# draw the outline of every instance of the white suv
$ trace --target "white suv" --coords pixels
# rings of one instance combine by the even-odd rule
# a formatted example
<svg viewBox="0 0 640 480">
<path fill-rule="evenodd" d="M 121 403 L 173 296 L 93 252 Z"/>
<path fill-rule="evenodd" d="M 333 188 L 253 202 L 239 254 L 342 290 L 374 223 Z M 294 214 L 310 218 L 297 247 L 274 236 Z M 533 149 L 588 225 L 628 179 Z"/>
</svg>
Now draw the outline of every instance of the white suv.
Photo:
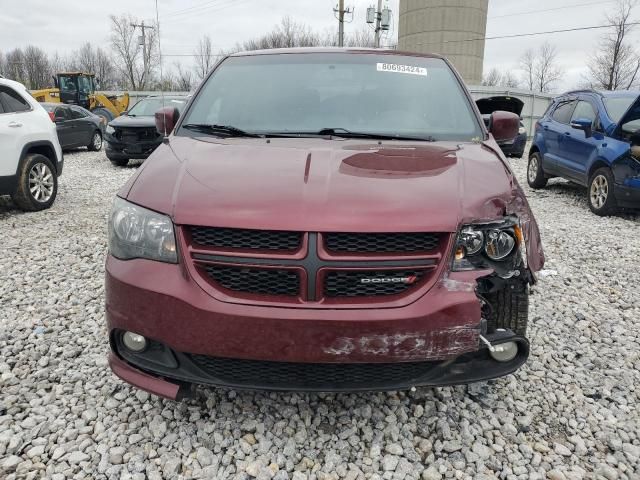
<svg viewBox="0 0 640 480">
<path fill-rule="evenodd" d="M 63 156 L 56 130 L 56 125 L 45 110 L 28 92 L 21 83 L 0 78 L 0 195 L 10 195 L 17 206 L 24 210 L 40 210 L 48 208 L 53 204 L 57 193 L 58 184 L 57 177 L 61 176 L 63 165 Z"/>
</svg>

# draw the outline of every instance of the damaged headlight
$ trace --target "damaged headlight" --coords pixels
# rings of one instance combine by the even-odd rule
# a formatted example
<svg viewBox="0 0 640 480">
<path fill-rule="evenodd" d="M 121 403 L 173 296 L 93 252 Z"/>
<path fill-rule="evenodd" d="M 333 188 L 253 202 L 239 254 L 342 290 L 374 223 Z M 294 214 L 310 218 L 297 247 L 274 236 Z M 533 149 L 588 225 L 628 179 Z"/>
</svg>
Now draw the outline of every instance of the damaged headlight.
<svg viewBox="0 0 640 480">
<path fill-rule="evenodd" d="M 452 268 L 454 271 L 469 270 L 480 268 L 490 268 L 492 262 L 502 262 L 509 258 L 517 249 L 522 240 L 522 234 L 519 226 L 510 220 L 498 223 L 465 225 L 459 232 L 456 241 Z"/>
<path fill-rule="evenodd" d="M 117 197 L 114 201 L 109 220 L 109 251 L 114 257 L 125 260 L 136 258 L 142 258 L 177 264 L 176 243 L 173 224 L 169 217 L 144 208 L 126 201 L 121 198 Z"/>
</svg>

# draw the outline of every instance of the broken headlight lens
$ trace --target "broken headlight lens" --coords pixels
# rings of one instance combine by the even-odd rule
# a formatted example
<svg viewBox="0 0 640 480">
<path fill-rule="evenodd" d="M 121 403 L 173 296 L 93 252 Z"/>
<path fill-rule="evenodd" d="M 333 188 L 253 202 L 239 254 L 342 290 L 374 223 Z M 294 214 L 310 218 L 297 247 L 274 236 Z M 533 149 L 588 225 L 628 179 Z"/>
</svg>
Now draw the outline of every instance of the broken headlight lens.
<svg viewBox="0 0 640 480">
<path fill-rule="evenodd" d="M 486 224 L 468 225 L 462 228 L 458 234 L 455 247 L 455 253 L 452 266 L 453 271 L 470 270 L 481 268 L 490 268 L 490 261 L 501 261 L 510 256 L 520 242 L 521 238 L 519 226 L 508 222 L 498 226 L 494 223 Z"/>
<path fill-rule="evenodd" d="M 176 243 L 173 224 L 169 217 L 128 202 L 116 196 L 109 218 L 109 251 L 114 257 L 125 260 L 136 258 L 142 258 L 170 263 L 177 263 Z"/>
</svg>

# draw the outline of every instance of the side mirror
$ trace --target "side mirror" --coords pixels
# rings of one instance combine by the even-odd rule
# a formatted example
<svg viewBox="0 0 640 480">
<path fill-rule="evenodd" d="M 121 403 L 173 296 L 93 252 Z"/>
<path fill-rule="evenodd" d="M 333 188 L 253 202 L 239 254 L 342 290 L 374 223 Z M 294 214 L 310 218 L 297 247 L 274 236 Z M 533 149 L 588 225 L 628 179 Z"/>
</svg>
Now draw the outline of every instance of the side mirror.
<svg viewBox="0 0 640 480">
<path fill-rule="evenodd" d="M 158 133 L 164 136 L 168 136 L 171 132 L 175 126 L 179 118 L 180 113 L 178 109 L 174 107 L 165 107 L 155 112 L 155 121 L 156 129 Z"/>
<path fill-rule="evenodd" d="M 502 142 L 512 140 L 516 138 L 518 134 L 520 126 L 520 120 L 519 116 L 511 112 L 503 111 L 493 111 L 489 120 L 489 131 L 493 136 L 496 142 Z"/>
<path fill-rule="evenodd" d="M 592 136 L 592 121 L 588 119 L 584 118 L 579 118 L 571 121 L 571 127 L 575 129 L 582 130 L 585 132 L 585 137 L 588 138 Z"/>
</svg>

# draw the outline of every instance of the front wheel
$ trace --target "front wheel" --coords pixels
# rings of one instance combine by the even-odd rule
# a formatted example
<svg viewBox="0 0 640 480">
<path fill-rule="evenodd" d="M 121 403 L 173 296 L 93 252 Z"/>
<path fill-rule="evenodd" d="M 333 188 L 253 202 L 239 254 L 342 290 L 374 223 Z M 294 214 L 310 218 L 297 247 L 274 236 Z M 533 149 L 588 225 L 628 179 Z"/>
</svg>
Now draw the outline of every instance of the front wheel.
<svg viewBox="0 0 640 480">
<path fill-rule="evenodd" d="M 604 167 L 598 169 L 591 175 L 588 186 L 588 202 L 590 210 L 597 215 L 602 216 L 606 216 L 615 214 L 617 210 L 617 203 L 613 192 L 614 180 L 610 169 Z"/>
<path fill-rule="evenodd" d="M 101 132 L 97 131 L 93 134 L 91 142 L 87 147 L 89 151 L 100 151 L 102 148 L 102 137 Z"/>
<path fill-rule="evenodd" d="M 542 168 L 542 162 L 541 156 L 539 152 L 533 152 L 529 157 L 527 172 L 527 181 L 530 187 L 535 189 L 542 188 L 546 185 L 548 180 Z"/>
<path fill-rule="evenodd" d="M 56 172 L 52 162 L 45 156 L 38 154 L 33 154 L 26 157 L 18 174 L 18 184 L 16 192 L 13 196 L 13 202 L 21 209 L 27 211 L 36 211 L 49 208 L 53 203 L 57 195 L 58 184 Z"/>
</svg>

